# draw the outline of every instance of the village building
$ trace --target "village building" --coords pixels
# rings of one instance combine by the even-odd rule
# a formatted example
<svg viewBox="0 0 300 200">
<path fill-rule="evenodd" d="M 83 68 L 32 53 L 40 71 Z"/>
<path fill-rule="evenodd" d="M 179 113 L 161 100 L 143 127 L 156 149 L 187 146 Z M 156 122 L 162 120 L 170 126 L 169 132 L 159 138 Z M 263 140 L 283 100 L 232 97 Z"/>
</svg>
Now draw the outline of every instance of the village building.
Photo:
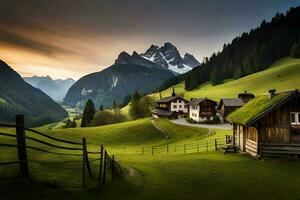
<svg viewBox="0 0 300 200">
<path fill-rule="evenodd" d="M 216 114 L 216 108 L 217 102 L 214 101 L 207 98 L 197 98 L 195 99 L 191 99 L 190 103 L 189 104 L 189 118 L 197 122 L 203 122 L 209 120 L 213 120 L 213 118 Z"/>
<path fill-rule="evenodd" d="M 276 94 L 276 90 L 270 90 L 268 95 L 262 95 L 257 97 L 246 104 L 241 108 L 230 114 L 226 119 L 233 124 L 234 133 L 233 143 L 238 150 L 247 152 L 254 156 L 263 157 L 261 156 L 278 155 L 300 155 L 300 95 L 298 90 L 287 91 Z"/>
<path fill-rule="evenodd" d="M 251 100 L 255 98 L 255 95 L 246 91 L 242 92 L 244 93 L 239 93 L 238 95 L 238 99 L 240 99 L 245 103 L 247 103 Z"/>
<path fill-rule="evenodd" d="M 188 114 L 188 101 L 181 97 L 176 95 L 174 91 L 173 90 L 172 96 L 166 97 L 167 98 L 162 98 L 157 101 L 156 102 L 156 108 L 152 113 L 155 118 L 161 117 L 174 118 L 182 118 L 187 116 Z"/>
<path fill-rule="evenodd" d="M 217 109 L 221 122 L 227 122 L 226 119 L 227 116 L 231 113 L 239 108 L 240 108 L 245 104 L 243 100 L 239 98 L 222 98 L 219 103 Z"/>
</svg>

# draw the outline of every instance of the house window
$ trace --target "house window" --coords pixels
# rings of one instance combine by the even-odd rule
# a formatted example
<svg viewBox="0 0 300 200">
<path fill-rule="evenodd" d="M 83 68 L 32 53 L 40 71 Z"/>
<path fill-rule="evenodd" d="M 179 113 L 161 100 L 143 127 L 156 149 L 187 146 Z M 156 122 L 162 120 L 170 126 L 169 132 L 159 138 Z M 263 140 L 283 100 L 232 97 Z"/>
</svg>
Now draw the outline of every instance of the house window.
<svg viewBox="0 0 300 200">
<path fill-rule="evenodd" d="M 197 109 L 197 106 L 192 106 L 193 109 Z"/>
<path fill-rule="evenodd" d="M 294 125 L 300 125 L 300 112 L 293 112 L 290 114 L 291 124 Z"/>
<path fill-rule="evenodd" d="M 178 103 L 181 103 L 181 100 L 178 100 Z"/>
<path fill-rule="evenodd" d="M 179 108 L 182 108 L 182 105 L 179 105 Z"/>
<path fill-rule="evenodd" d="M 184 108 L 187 108 L 189 106 L 185 105 L 184 104 Z"/>
<path fill-rule="evenodd" d="M 173 105 L 173 108 L 177 108 L 177 105 Z"/>
</svg>

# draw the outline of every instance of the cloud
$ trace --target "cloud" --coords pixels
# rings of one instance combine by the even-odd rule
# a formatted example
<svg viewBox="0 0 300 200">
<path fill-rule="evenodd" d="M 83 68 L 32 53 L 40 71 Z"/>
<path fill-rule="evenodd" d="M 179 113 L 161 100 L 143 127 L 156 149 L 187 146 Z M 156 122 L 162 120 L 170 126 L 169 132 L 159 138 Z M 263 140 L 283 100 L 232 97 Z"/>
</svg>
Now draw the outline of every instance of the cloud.
<svg viewBox="0 0 300 200">
<path fill-rule="evenodd" d="M 10 32 L 0 27 L 0 42 L 3 43 L 13 46 L 27 49 L 28 50 L 36 51 L 36 52 L 50 56 L 56 57 L 55 56 L 55 55 L 60 54 L 75 54 L 69 50 L 58 47 L 54 45 L 50 45 L 50 44 L 45 42 L 37 41 L 36 40 L 27 38 L 16 33 Z"/>
</svg>

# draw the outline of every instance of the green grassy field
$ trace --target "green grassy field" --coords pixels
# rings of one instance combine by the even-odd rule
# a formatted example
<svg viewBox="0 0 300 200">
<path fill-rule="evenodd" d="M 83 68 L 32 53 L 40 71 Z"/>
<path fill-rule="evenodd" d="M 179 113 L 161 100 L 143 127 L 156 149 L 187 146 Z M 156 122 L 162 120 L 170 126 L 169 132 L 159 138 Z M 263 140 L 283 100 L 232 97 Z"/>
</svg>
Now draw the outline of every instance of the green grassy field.
<svg viewBox="0 0 300 200">
<path fill-rule="evenodd" d="M 116 199 L 126 199 L 130 200 L 141 199 L 175 199 L 242 199 L 297 199 L 300 195 L 299 187 L 300 183 L 300 162 L 284 160 L 270 160 L 258 161 L 247 155 L 237 154 L 227 154 L 217 151 L 183 154 L 154 154 L 146 153 L 142 155 L 135 152 L 141 146 L 148 147 L 168 144 L 175 145 L 185 143 L 206 141 L 218 137 L 223 137 L 231 131 L 212 130 L 211 134 L 207 135 L 209 130 L 176 125 L 166 120 L 156 120 L 155 122 L 164 132 L 158 131 L 147 118 L 135 121 L 93 128 L 85 128 L 54 130 L 46 132 L 57 137 L 79 141 L 83 136 L 87 138 L 89 150 L 99 150 L 99 144 L 105 144 L 109 151 L 116 153 L 116 158 L 124 168 L 124 176 L 100 188 L 96 188 L 97 182 L 96 178 L 88 179 L 87 188 L 83 190 L 80 188 L 81 180 L 81 163 L 67 163 L 58 165 L 30 163 L 30 171 L 33 177 L 30 181 L 15 177 L 18 171 L 18 166 L 0 167 L 0 189 L 1 199 L 105 199 L 109 200 Z M 68 159 L 79 162 L 81 158 L 54 156 L 29 150 L 29 159 L 43 161 L 49 161 L 53 162 Z M 0 162 L 16 159 L 16 153 L 14 149 L 8 150 L 1 147 L 0 156 Z M 96 177 L 99 165 L 93 162 L 92 167 L 94 176 Z M 15 143 L 14 139 L 0 138 L 1 142 Z M 14 132 L 11 130 L 2 128 L 1 132 Z M 126 153 L 120 151 L 125 143 Z M 27 144 L 33 145 L 32 141 Z"/>
<path fill-rule="evenodd" d="M 257 95 L 267 93 L 269 89 L 276 89 L 280 91 L 291 89 L 300 89 L 300 84 L 299 80 L 300 74 L 300 59 L 284 58 L 274 63 L 271 67 L 266 70 L 247 76 L 237 80 L 228 80 L 224 83 L 213 87 L 211 83 L 207 83 L 200 85 L 197 89 L 190 91 L 184 91 L 184 83 L 181 83 L 174 86 L 175 90 L 178 94 L 183 94 L 186 99 L 194 98 L 199 97 L 208 97 L 218 101 L 223 97 L 237 97 L 238 93 L 240 93 L 246 90 Z M 172 92 L 172 88 L 169 88 L 161 93 L 163 97 L 170 96 Z M 155 98 L 159 98 L 159 93 L 149 95 Z M 125 111 L 129 108 L 124 108 Z"/>
</svg>

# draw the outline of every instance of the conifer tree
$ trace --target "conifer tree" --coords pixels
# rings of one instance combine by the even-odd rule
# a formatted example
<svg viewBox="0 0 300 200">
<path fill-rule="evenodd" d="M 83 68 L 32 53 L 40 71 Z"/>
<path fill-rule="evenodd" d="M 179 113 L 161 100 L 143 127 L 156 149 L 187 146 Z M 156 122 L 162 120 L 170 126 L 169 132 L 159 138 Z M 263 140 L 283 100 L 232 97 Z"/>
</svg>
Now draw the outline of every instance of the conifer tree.
<svg viewBox="0 0 300 200">
<path fill-rule="evenodd" d="M 139 91 L 135 91 L 131 99 L 130 106 L 130 108 L 129 113 L 132 119 L 137 119 L 141 117 L 142 117 L 142 112 L 141 97 L 139 93 L 137 92 Z"/>
<path fill-rule="evenodd" d="M 83 114 L 81 123 L 81 127 L 86 127 L 90 124 L 94 117 L 95 113 L 95 107 L 93 101 L 90 99 L 88 99 L 88 101 L 86 103 Z"/>
<path fill-rule="evenodd" d="M 300 58 L 300 42 L 295 42 L 293 45 L 293 46 L 291 50 L 291 57 L 296 58 Z"/>
<path fill-rule="evenodd" d="M 113 110 L 115 114 L 119 113 L 119 105 L 115 102 L 117 101 L 113 100 L 112 107 Z"/>
</svg>

